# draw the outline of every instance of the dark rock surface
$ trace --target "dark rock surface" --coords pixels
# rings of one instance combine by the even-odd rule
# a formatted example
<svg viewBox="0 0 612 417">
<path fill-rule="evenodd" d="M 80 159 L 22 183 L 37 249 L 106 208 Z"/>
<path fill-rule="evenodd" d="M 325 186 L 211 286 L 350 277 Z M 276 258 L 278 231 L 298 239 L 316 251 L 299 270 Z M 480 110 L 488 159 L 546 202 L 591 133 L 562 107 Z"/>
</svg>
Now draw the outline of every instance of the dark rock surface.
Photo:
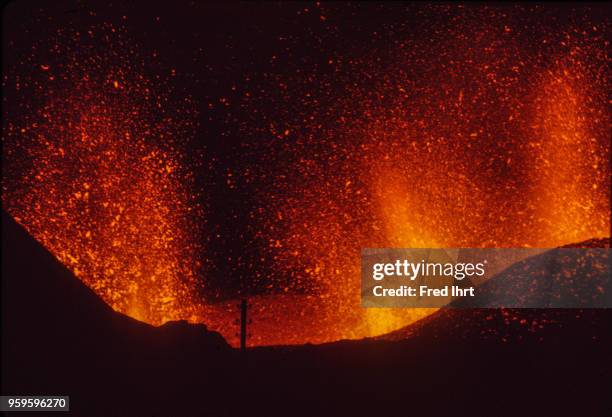
<svg viewBox="0 0 612 417">
<path fill-rule="evenodd" d="M 156 393 L 160 396 L 171 380 L 176 386 L 205 378 L 202 387 L 212 382 L 212 375 L 219 372 L 219 358 L 225 358 L 233 352 L 218 333 L 208 331 L 204 325 L 194 325 L 183 322 L 168 323 L 158 328 L 138 321 L 114 311 L 31 237 L 3 210 L 2 218 L 2 392 L 9 394 L 60 394 L 71 395 L 71 406 L 76 409 L 84 407 L 96 409 L 112 393 L 129 403 Z M 224 376 L 219 375 L 215 385 L 220 384 Z"/>
<path fill-rule="evenodd" d="M 45 394 L 70 395 L 71 416 L 269 416 L 404 415 L 437 416 L 465 415 L 474 416 L 560 415 L 612 416 L 611 381 L 612 314 L 610 310 L 571 310 L 445 309 L 411 326 L 380 338 L 302 346 L 255 348 L 243 354 L 228 347 L 218 334 L 207 331 L 205 326 L 176 322 L 155 328 L 114 312 L 3 213 L 2 257 L 2 394 Z"/>
</svg>

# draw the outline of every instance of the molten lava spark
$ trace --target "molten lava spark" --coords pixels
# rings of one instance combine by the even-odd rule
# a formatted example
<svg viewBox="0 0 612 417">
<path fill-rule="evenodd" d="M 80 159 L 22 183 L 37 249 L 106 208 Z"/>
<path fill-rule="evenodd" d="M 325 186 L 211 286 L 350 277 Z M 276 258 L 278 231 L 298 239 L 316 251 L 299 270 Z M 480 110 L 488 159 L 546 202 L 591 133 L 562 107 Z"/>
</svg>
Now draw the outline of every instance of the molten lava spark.
<svg viewBox="0 0 612 417">
<path fill-rule="evenodd" d="M 256 200 L 245 209 L 256 250 L 248 265 L 254 279 L 244 285 L 251 291 L 252 345 L 312 343 L 379 335 L 399 328 L 432 313 L 433 309 L 361 309 L 359 255 L 363 247 L 552 247 L 610 234 L 610 151 L 606 28 L 581 15 L 559 20 L 542 6 L 489 7 L 485 6 L 412 5 L 402 9 L 391 7 L 390 15 L 406 15 L 406 23 L 395 19 L 364 36 L 343 13 L 363 12 L 369 5 L 346 4 L 342 10 L 320 5 L 299 17 L 311 33 L 305 49 L 297 36 L 280 37 L 267 72 L 244 75 L 219 102 L 239 131 L 243 164 L 224 179 L 232 190 L 244 183 Z M 6 79 L 17 92 L 39 98 L 26 106 L 23 118 L 6 116 L 3 137 L 5 147 L 4 204 L 15 218 L 115 309 L 155 324 L 178 318 L 202 321 L 235 344 L 235 300 L 207 305 L 197 294 L 206 255 L 195 232 L 206 220 L 195 197 L 190 172 L 198 168 L 182 163 L 179 141 L 191 134 L 192 102 L 172 109 L 160 86 L 151 84 L 133 46 L 108 27 L 77 38 L 101 37 L 111 44 L 102 58 L 84 46 L 66 52 L 62 41 L 50 48 L 51 60 L 36 48 L 25 65 L 38 72 Z M 351 43 L 338 28 L 353 29 L 363 41 Z M 308 49 L 316 58 L 298 53 Z"/>
<path fill-rule="evenodd" d="M 279 328 L 296 329 L 294 333 L 264 333 L 256 343 L 298 343 L 306 340 L 317 342 L 377 335 L 403 326 L 432 313 L 434 309 L 360 309 L 359 252 L 365 247 L 551 247 L 609 235 L 610 217 L 609 116 L 606 103 L 608 91 L 606 41 L 599 28 L 587 21 L 561 29 L 541 26 L 542 16 L 535 17 L 523 7 L 497 9 L 488 7 L 416 6 L 424 21 L 443 18 L 445 25 L 428 27 L 394 26 L 380 31 L 393 34 L 393 45 L 380 46 L 367 55 L 348 46 L 326 69 L 318 69 L 307 75 L 288 76 L 282 67 L 264 76 L 265 91 L 280 91 L 259 99 L 245 93 L 244 107 L 263 120 L 254 137 L 269 136 L 265 165 L 280 167 L 271 184 L 261 190 L 261 204 L 268 214 L 260 239 L 269 241 L 267 252 L 285 275 L 293 276 L 291 291 L 317 295 L 317 314 L 311 315 L 309 303 L 288 302 L 283 316 L 275 316 Z M 256 111 L 262 108 L 282 109 L 269 116 Z M 253 122 L 244 124 L 244 135 L 253 134 Z M 285 139 L 276 134 L 285 128 L 294 133 Z M 252 333 L 259 335 L 257 319 Z"/>
<path fill-rule="evenodd" d="M 44 99 L 40 107 L 24 108 L 25 117 L 18 122 L 11 117 L 4 134 L 5 154 L 9 163 L 5 170 L 4 203 L 9 212 L 61 261 L 115 309 L 139 319 L 156 324 L 175 319 L 193 318 L 201 312 L 193 300 L 199 282 L 197 278 L 200 249 L 196 230 L 200 209 L 191 197 L 190 174 L 182 168 L 175 146 L 181 135 L 190 134 L 189 115 L 183 112 L 179 121 L 164 108 L 166 98 L 153 92 L 155 86 L 140 74 L 142 69 L 120 53 L 123 39 L 112 27 L 98 28 L 100 37 L 114 36 L 112 47 L 104 56 L 89 55 L 69 41 L 55 45 L 54 52 L 63 57 L 58 66 L 40 65 L 41 70 L 54 74 L 52 79 L 34 74 L 28 86 L 16 86 Z M 91 42 L 99 38 L 91 34 Z"/>
</svg>

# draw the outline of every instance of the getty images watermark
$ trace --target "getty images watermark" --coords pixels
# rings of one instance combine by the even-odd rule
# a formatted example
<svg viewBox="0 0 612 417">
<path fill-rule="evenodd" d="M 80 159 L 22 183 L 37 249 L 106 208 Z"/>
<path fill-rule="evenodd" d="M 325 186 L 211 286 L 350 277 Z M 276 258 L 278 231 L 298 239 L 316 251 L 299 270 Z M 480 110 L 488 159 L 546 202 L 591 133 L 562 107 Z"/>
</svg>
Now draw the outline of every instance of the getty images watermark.
<svg viewBox="0 0 612 417">
<path fill-rule="evenodd" d="M 612 308 L 612 284 L 609 254 L 610 248 L 555 248 L 551 249 L 531 248 L 449 248 L 441 249 L 426 248 L 422 249 L 363 249 L 361 260 L 361 291 L 363 307 L 419 307 L 494 308 Z"/>
</svg>

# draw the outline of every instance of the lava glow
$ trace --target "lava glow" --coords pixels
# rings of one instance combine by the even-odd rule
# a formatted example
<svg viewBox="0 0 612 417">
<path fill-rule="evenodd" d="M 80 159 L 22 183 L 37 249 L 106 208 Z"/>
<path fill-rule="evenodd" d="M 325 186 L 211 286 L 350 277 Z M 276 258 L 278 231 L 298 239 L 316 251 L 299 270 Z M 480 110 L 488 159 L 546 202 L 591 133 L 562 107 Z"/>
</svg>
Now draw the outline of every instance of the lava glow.
<svg viewBox="0 0 612 417">
<path fill-rule="evenodd" d="M 239 126 L 247 161 L 235 175 L 253 186 L 256 204 L 248 209 L 258 260 L 271 267 L 252 266 L 258 292 L 251 298 L 253 323 L 251 345 L 313 343 L 381 335 L 431 314 L 434 309 L 361 309 L 360 303 L 359 252 L 365 247 L 552 247 L 610 235 L 610 150 L 607 63 L 605 29 L 586 20 L 548 26 L 541 24 L 542 9 L 439 6 L 413 6 L 421 19 L 445 22 L 439 25 L 383 25 L 378 32 L 390 34 L 380 42 L 373 34 L 368 49 L 349 45 L 323 61 L 327 64 L 303 62 L 307 71 L 286 71 L 292 56 L 271 58 L 269 73 L 247 75 L 222 101 Z M 159 84 L 165 77 L 151 77 L 137 58 L 122 51 L 135 49 L 112 34 L 78 36 L 102 36 L 113 45 L 106 59 L 78 52 L 59 68 L 41 60 L 38 50 L 26 64 L 36 73 L 4 79 L 5 87 L 38 98 L 21 111 L 26 117 L 5 117 L 3 139 L 5 147 L 4 205 L 15 218 L 115 309 L 156 325 L 175 318 L 202 321 L 236 345 L 235 302 L 205 303 L 198 294 L 206 279 L 201 275 L 207 254 L 198 235 L 207 219 L 195 194 L 191 172 L 198 168 L 182 163 L 180 139 L 192 134 L 193 102 L 170 105 Z M 317 19 L 318 29 L 334 40 L 341 18 L 318 7 L 326 19 Z M 65 53 L 61 42 L 50 53 Z"/>
<path fill-rule="evenodd" d="M 271 91 L 276 83 L 281 92 L 271 98 L 280 113 L 257 133 L 270 135 L 268 165 L 279 165 L 275 158 L 291 159 L 295 163 L 275 175 L 275 183 L 263 191 L 262 205 L 271 213 L 263 235 L 270 243 L 267 252 L 293 280 L 294 291 L 319 294 L 317 315 L 298 303 L 288 303 L 286 315 L 274 318 L 282 327 L 297 329 L 294 334 L 263 334 L 278 343 L 303 341 L 303 331 L 315 342 L 372 336 L 394 330 L 432 313 L 434 309 L 359 309 L 359 252 L 362 247 L 552 247 L 609 235 L 610 219 L 609 114 L 607 108 L 606 40 L 601 36 L 602 29 L 587 22 L 560 30 L 535 25 L 524 8 L 502 9 L 438 6 L 417 11 L 436 20 L 444 15 L 444 26 L 423 28 L 385 27 L 394 37 L 382 50 L 364 54 L 348 47 L 344 54 L 329 60 L 329 68 L 293 78 L 281 70 L 266 76 Z M 277 131 L 298 131 L 280 138 Z"/>
<path fill-rule="evenodd" d="M 163 108 L 164 98 L 153 93 L 154 85 L 121 61 L 123 55 L 112 52 L 100 59 L 74 52 L 69 46 L 59 44 L 54 52 L 74 58 L 58 68 L 45 64 L 35 65 L 38 72 L 26 84 L 18 80 L 15 89 L 41 95 L 43 104 L 36 108 L 25 110 L 26 117 L 18 124 L 11 118 L 4 130 L 5 156 L 9 162 L 4 175 L 13 180 L 4 182 L 5 208 L 35 237 L 80 278 L 115 309 L 155 325 L 174 319 L 194 317 L 193 296 L 197 282 L 196 276 L 199 266 L 195 256 L 199 247 L 193 223 L 199 209 L 191 200 L 187 187 L 190 180 L 183 170 L 173 145 L 179 135 L 190 130 L 185 122 L 176 122 Z M 116 33 L 114 28 L 104 28 L 98 36 Z M 115 42 L 121 42 L 119 35 L 115 35 Z"/>
</svg>

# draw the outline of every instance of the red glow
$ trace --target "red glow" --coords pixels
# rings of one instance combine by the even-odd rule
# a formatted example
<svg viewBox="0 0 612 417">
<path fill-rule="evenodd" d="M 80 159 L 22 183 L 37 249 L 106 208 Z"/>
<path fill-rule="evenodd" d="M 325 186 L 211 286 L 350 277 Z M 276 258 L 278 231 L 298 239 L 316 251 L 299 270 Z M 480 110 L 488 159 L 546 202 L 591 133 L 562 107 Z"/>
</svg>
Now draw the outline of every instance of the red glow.
<svg viewBox="0 0 612 417">
<path fill-rule="evenodd" d="M 521 28 L 499 12 L 485 8 L 472 11 L 489 23 L 477 25 L 458 19 L 452 28 L 431 28 L 434 46 L 399 35 L 381 63 L 378 50 L 357 58 L 351 55 L 329 58 L 330 73 L 265 74 L 271 87 L 252 94 L 247 87 L 218 100 L 226 108 L 236 101 L 257 120 L 242 125 L 243 134 L 267 139 L 255 142 L 266 150 L 251 170 L 227 175 L 227 187 L 235 187 L 236 177 L 271 177 L 271 186 L 257 192 L 258 205 L 252 210 L 261 255 L 276 265 L 271 276 L 255 275 L 270 291 L 252 298 L 252 345 L 316 342 L 381 335 L 430 314 L 434 309 L 361 309 L 359 297 L 359 254 L 361 247 L 550 247 L 608 235 L 610 226 L 609 114 L 607 109 L 606 44 L 593 25 L 541 35 L 544 42 L 528 48 L 521 43 Z M 235 301 L 206 305 L 197 290 L 207 279 L 200 274 L 208 256 L 197 235 L 207 217 L 193 193 L 193 169 L 182 163 L 180 141 L 193 134 L 194 104 L 170 102 L 158 77 L 153 84 L 142 63 L 122 52 L 131 48 L 113 27 L 112 48 L 107 60 L 88 58 L 59 42 L 56 53 L 72 57 L 60 68 L 36 61 L 31 66 L 45 77 L 12 79 L 16 92 L 25 89 L 45 103 L 25 109 L 27 117 L 4 124 L 5 156 L 9 162 L 3 200 L 11 215 L 116 310 L 153 324 L 175 319 L 200 320 L 235 344 Z M 108 26 L 89 36 L 110 36 Z M 260 109 L 275 109 L 263 117 Z"/>
</svg>

